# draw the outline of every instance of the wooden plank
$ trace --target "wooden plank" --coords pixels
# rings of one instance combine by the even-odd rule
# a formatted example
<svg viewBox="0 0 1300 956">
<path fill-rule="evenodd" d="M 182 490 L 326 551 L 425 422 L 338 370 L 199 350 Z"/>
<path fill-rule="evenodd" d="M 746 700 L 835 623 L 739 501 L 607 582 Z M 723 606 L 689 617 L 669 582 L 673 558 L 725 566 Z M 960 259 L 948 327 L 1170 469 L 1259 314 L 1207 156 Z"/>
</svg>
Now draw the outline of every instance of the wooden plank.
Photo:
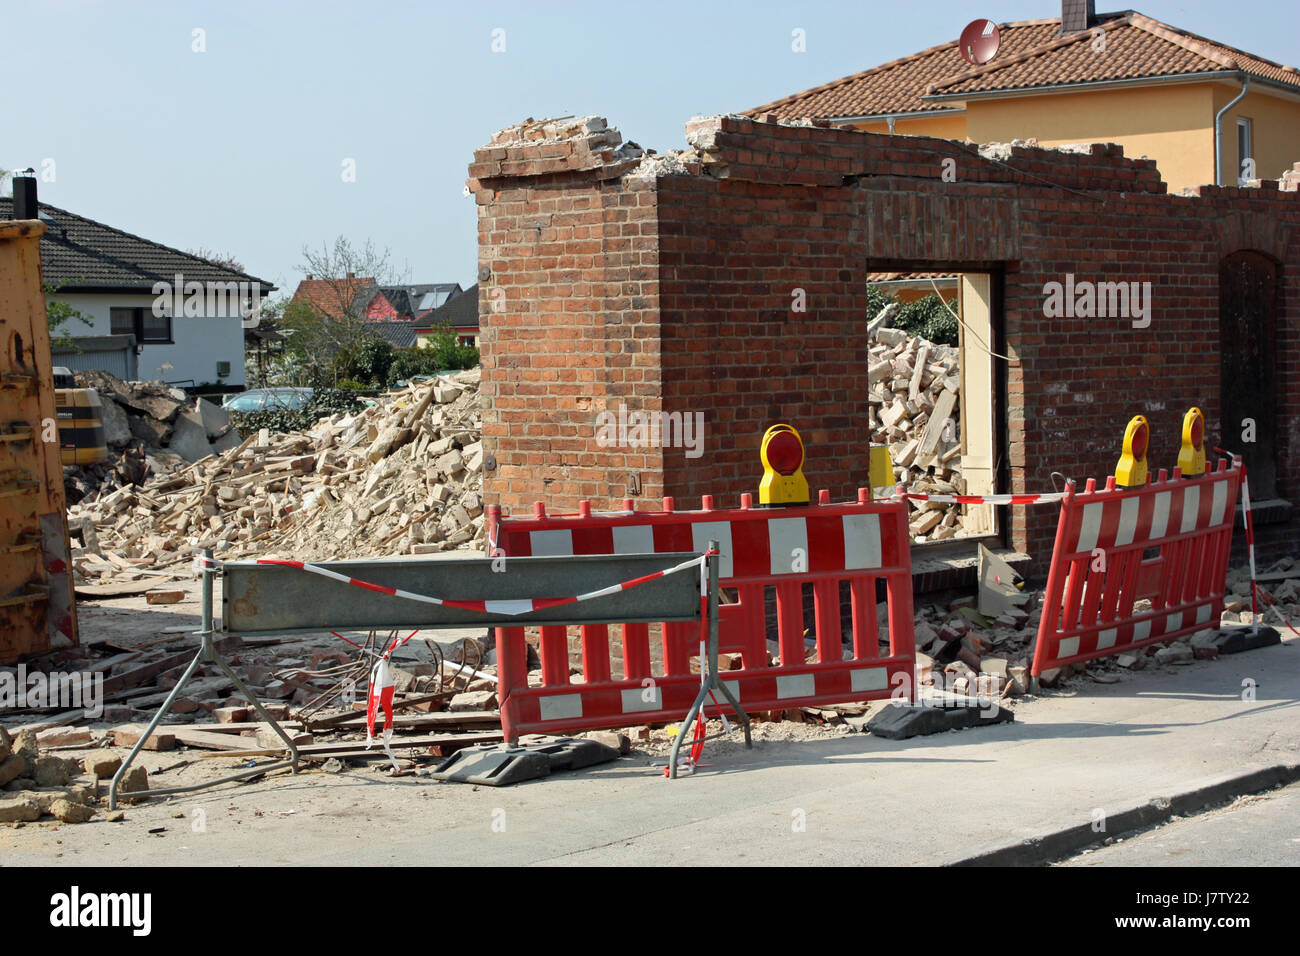
<svg viewBox="0 0 1300 956">
<path fill-rule="evenodd" d="M 500 726 L 500 714 L 496 711 L 466 711 L 464 712 L 442 712 L 425 714 L 395 715 L 393 723 L 395 730 L 415 729 Z M 366 717 L 362 715 L 341 722 L 335 726 L 340 729 L 361 728 L 366 726 Z"/>
<path fill-rule="evenodd" d="M 74 723 L 85 718 L 84 710 L 71 710 L 56 714 L 44 720 L 6 727 L 13 736 L 25 730 L 39 731 L 64 724 Z"/>
<path fill-rule="evenodd" d="M 943 434 L 945 424 L 951 415 L 956 403 L 956 396 L 951 392 L 944 390 L 936 400 L 935 407 L 923 431 L 918 454 L 925 455 L 933 454 Z"/>
<path fill-rule="evenodd" d="M 178 742 L 188 746 L 212 750 L 239 751 L 245 750 L 257 741 L 235 734 L 230 734 L 199 730 L 184 726 L 170 725 L 167 730 Z"/>
<path fill-rule="evenodd" d="M 136 687 L 151 679 L 161 673 L 192 660 L 197 652 L 196 650 L 189 650 L 170 655 L 161 659 L 105 679 L 101 692 L 105 694 Z"/>
<path fill-rule="evenodd" d="M 156 587 L 156 581 L 141 581 L 137 582 L 127 582 L 96 585 L 87 585 L 79 584 L 74 587 L 75 596 L 89 600 L 102 599 L 140 595 Z"/>
<path fill-rule="evenodd" d="M 184 725 L 185 729 L 207 733 L 218 733 L 230 736 L 236 736 L 246 731 L 255 731 L 266 724 L 261 721 L 246 721 L 244 722 L 222 723 L 205 723 Z M 279 725 L 286 730 L 303 730 L 302 721 L 292 720 L 278 720 Z"/>
<path fill-rule="evenodd" d="M 314 728 L 320 728 L 333 727 L 357 719 L 358 714 L 364 715 L 365 709 L 363 705 L 357 704 L 353 711 L 336 714 L 321 718 L 311 718 L 308 722 Z M 456 692 L 441 692 L 441 693 L 422 695 L 394 701 L 394 711 L 409 707 L 417 707 L 423 704 L 429 704 L 444 701 L 455 695 Z"/>
<path fill-rule="evenodd" d="M 183 687 L 181 696 L 193 698 L 200 698 L 208 694 L 222 692 L 235 685 L 228 677 L 218 677 L 193 679 Z M 129 704 L 134 708 L 146 708 L 162 704 L 171 693 L 173 689 L 167 689 L 158 692 L 132 697 Z"/>
<path fill-rule="evenodd" d="M 92 673 L 105 672 L 118 664 L 124 663 L 139 657 L 141 653 L 138 650 L 114 655 L 99 661 L 90 666 L 88 670 Z"/>
<path fill-rule="evenodd" d="M 394 737 L 390 744 L 394 751 L 405 748 L 428 748 L 455 745 L 462 747 L 483 743 L 501 742 L 504 734 L 491 732 L 462 734 L 446 734 L 404 737 Z M 304 756 L 336 756 L 363 755 L 367 752 L 358 741 L 342 741 L 337 743 L 315 744 L 298 748 L 300 754 Z M 207 754 L 206 757 L 243 757 L 272 756 L 286 753 L 286 747 L 275 749 L 254 749 Z M 367 753 L 384 752 L 377 742 Z"/>
</svg>

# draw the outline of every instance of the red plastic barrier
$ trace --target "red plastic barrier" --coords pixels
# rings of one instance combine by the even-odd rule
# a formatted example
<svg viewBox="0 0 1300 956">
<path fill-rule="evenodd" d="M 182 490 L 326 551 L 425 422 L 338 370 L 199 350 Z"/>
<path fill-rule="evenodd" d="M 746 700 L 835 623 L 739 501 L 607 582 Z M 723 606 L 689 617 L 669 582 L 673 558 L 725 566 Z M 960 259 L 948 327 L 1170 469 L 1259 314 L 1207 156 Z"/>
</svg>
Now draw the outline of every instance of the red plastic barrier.
<svg viewBox="0 0 1300 956">
<path fill-rule="evenodd" d="M 1116 490 L 1113 477 L 1099 493 L 1090 478 L 1082 495 L 1069 494 L 1063 499 L 1032 668 L 1033 676 L 1067 664 L 1115 654 L 1218 626 L 1224 599 L 1225 581 L 1241 470 L 1220 459 L 1217 470 L 1194 479 L 1182 480 L 1177 468 L 1171 481 L 1162 469 L 1156 482 L 1141 488 Z M 1144 558 L 1145 550 L 1159 548 L 1157 556 Z M 1135 606 L 1148 599 L 1151 606 Z"/>
<path fill-rule="evenodd" d="M 915 658 L 907 501 L 870 501 L 864 488 L 857 503 L 829 504 L 825 491 L 814 506 L 754 509 L 750 495 L 743 495 L 740 509 L 714 510 L 712 496 L 705 496 L 702 511 L 676 512 L 673 499 L 665 499 L 662 512 L 635 512 L 627 500 L 624 513 L 593 514 L 585 501 L 577 515 L 550 517 L 539 503 L 532 518 L 503 518 L 498 507 L 489 508 L 489 538 L 506 557 L 702 551 L 710 540 L 720 541 L 720 587 L 736 590 L 739 602 L 720 607 L 719 651 L 740 654 L 742 667 L 721 675 L 747 712 L 883 698 L 899 687 L 911 700 Z M 700 634 L 693 625 L 661 624 L 663 670 L 652 672 L 649 624 L 620 624 L 624 673 L 611 673 L 610 625 L 581 627 L 581 681 L 571 680 L 567 627 L 542 627 L 540 635 L 542 686 L 528 686 L 523 627 L 497 629 L 499 693 L 504 734 L 508 742 L 523 734 L 624 726 L 681 719 L 699 690 L 699 673 L 691 673 L 690 658 L 699 653 Z M 769 665 L 764 601 L 768 590 L 774 594 L 781 664 Z M 812 587 L 815 617 L 816 661 L 805 662 L 803 587 Z M 880 655 L 875 584 L 887 582 L 889 654 Z M 840 582 L 848 582 L 853 648 L 846 658 L 842 642 Z M 705 713 L 715 717 L 720 709 L 710 703 Z"/>
</svg>

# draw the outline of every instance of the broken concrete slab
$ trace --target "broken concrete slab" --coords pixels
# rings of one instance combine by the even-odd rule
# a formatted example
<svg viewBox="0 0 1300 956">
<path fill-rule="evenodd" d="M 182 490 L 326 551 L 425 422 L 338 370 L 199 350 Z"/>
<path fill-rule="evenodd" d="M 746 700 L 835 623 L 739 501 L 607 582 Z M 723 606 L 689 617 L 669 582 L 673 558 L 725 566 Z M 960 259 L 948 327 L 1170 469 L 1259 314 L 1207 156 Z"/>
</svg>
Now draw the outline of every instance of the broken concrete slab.
<svg viewBox="0 0 1300 956">
<path fill-rule="evenodd" d="M 1016 584 L 1022 578 L 1006 561 L 991 552 L 982 543 L 978 545 L 978 558 L 979 610 L 981 614 L 995 618 L 1013 608 L 1017 608 L 1028 602 L 1031 596 L 1020 591 Z"/>
<path fill-rule="evenodd" d="M 167 444 L 167 450 L 180 456 L 188 462 L 195 463 L 213 453 L 213 449 L 208 437 L 208 433 L 201 417 L 196 411 L 186 410 L 177 415 L 173 423 L 172 432 Z"/>
<path fill-rule="evenodd" d="M 193 411 L 196 417 L 205 430 L 206 436 L 210 439 L 223 435 L 230 426 L 230 413 L 220 406 L 197 397 Z"/>
<path fill-rule="evenodd" d="M 87 755 L 83 761 L 83 766 L 86 772 L 92 774 L 98 779 L 111 779 L 121 767 L 122 760 L 120 756 L 105 752 Z"/>
<path fill-rule="evenodd" d="M 522 742 L 512 747 L 507 745 L 485 745 L 460 750 L 438 766 L 432 776 L 440 780 L 490 786 L 503 786 L 547 776 L 552 773 L 575 770 L 617 759 L 620 751 L 595 740 L 570 738 L 547 738 L 537 742 Z"/>
<path fill-rule="evenodd" d="M 935 694 L 910 704 L 891 703 L 872 716 L 866 727 L 871 734 L 891 739 L 907 739 L 912 737 L 1013 721 L 1013 712 L 993 701 L 947 694 Z"/>
<path fill-rule="evenodd" d="M 1279 630 L 1266 625 L 1252 625 L 1248 626 L 1220 628 L 1213 642 L 1221 655 L 1232 654 L 1274 645 L 1281 643 L 1281 636 Z"/>
<path fill-rule="evenodd" d="M 132 437 L 132 432 L 127 414 L 117 402 L 111 399 L 103 399 L 101 403 L 101 418 L 104 428 L 105 443 L 112 447 L 121 447 L 129 443 Z"/>
<path fill-rule="evenodd" d="M 37 802 L 29 797 L 0 800 L 0 823 L 9 822 L 28 822 L 38 820 L 42 812 Z"/>
</svg>

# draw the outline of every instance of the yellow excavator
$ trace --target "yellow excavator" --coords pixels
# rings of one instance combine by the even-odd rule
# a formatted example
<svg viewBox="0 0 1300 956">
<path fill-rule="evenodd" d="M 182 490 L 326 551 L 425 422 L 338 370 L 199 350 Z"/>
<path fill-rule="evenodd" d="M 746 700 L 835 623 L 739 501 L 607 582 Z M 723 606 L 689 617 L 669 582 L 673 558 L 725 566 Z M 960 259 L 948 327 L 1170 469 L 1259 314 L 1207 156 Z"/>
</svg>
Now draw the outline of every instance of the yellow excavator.
<svg viewBox="0 0 1300 956">
<path fill-rule="evenodd" d="M 108 457 L 103 421 L 101 401 L 96 389 L 79 387 L 71 370 L 63 367 L 53 367 L 57 415 L 57 427 L 62 465 L 77 466 L 106 461 Z"/>
</svg>

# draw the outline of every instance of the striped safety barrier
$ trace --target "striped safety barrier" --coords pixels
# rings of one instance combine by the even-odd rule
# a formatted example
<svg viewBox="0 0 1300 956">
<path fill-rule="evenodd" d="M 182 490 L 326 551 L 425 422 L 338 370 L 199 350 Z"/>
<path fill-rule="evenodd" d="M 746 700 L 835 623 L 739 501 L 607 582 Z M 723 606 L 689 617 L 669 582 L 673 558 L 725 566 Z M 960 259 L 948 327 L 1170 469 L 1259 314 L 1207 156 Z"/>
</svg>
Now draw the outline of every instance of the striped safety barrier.
<svg viewBox="0 0 1300 956">
<path fill-rule="evenodd" d="M 1132 489 L 1117 488 L 1112 477 L 1100 492 L 1090 478 L 1083 493 L 1075 495 L 1071 484 L 1062 504 L 1032 668 L 1033 676 L 1072 663 L 1107 656 L 1218 626 L 1224 600 L 1225 582 L 1237 497 L 1242 471 L 1238 462 L 1231 468 L 1220 458 L 1217 469 L 1197 478 L 1184 479 L 1176 467 L 1171 480 L 1163 469 L 1155 482 Z"/>
<path fill-rule="evenodd" d="M 863 488 L 856 503 L 830 504 L 824 491 L 815 505 L 755 509 L 751 495 L 743 495 L 740 509 L 718 510 L 706 495 L 700 511 L 678 512 L 672 499 L 664 499 L 663 511 L 635 511 L 627 500 L 622 512 L 594 513 L 584 501 L 576 515 L 548 516 L 539 502 L 532 517 L 503 517 L 499 507 L 489 508 L 489 538 L 495 555 L 510 557 L 661 553 L 702 550 L 711 539 L 719 542 L 720 586 L 735 593 L 735 602 L 720 607 L 719 651 L 741 655 L 741 668 L 720 675 L 747 712 L 890 697 L 901 686 L 910 700 L 915 661 L 907 502 L 901 498 L 874 502 Z M 580 627 L 580 678 L 572 678 L 567 627 L 540 627 L 541 687 L 528 687 L 523 628 L 498 628 L 499 696 L 506 740 L 528 733 L 546 733 L 681 719 L 699 689 L 699 675 L 690 670 L 701 640 L 696 626 L 670 623 L 657 625 L 662 665 L 652 666 L 650 624 L 621 623 L 622 674 L 612 673 L 610 625 Z M 774 604 L 780 664 L 772 665 L 768 655 L 766 606 L 769 596 Z M 888 653 L 881 653 L 876 584 L 884 581 L 888 618 Z M 816 659 L 806 661 L 805 630 L 815 633 Z M 805 621 L 804 588 L 812 591 L 812 621 Z M 850 621 L 851 646 L 845 650 L 842 619 Z M 710 702 L 705 713 L 715 717 L 721 710 Z M 841 609 L 841 584 L 847 593 L 847 608 Z"/>
</svg>

